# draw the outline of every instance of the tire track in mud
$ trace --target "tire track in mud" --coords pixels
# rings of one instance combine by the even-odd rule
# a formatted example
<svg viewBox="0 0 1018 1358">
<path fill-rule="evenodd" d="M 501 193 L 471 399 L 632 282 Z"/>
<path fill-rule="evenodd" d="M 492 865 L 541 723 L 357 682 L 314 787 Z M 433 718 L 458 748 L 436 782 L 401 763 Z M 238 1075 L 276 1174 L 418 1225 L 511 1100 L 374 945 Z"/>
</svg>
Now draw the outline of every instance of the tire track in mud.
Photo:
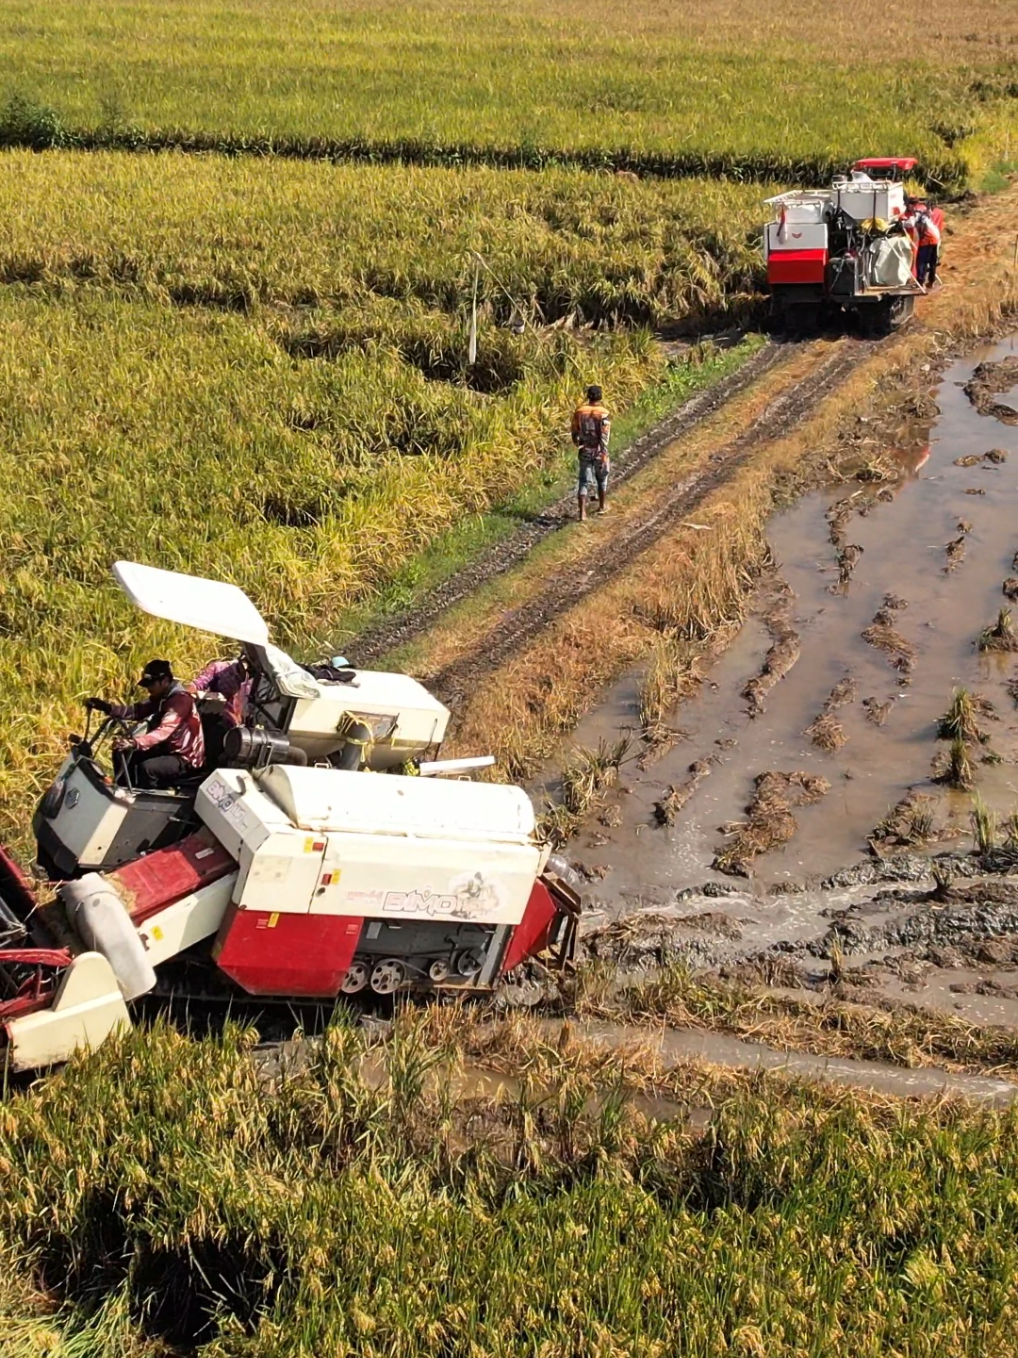
<svg viewBox="0 0 1018 1358">
<path fill-rule="evenodd" d="M 816 402 L 873 352 L 874 347 L 843 340 L 807 376 L 775 396 L 766 409 L 735 438 L 714 451 L 707 464 L 676 483 L 649 514 L 624 527 L 597 550 L 547 581 L 542 593 L 499 618 L 498 625 L 467 653 L 428 679 L 428 688 L 455 711 L 468 690 L 520 650 L 558 615 L 603 586 L 682 519 L 695 512 L 705 498 L 719 488 L 750 459 L 759 445 L 788 433 L 812 410 Z"/>
<path fill-rule="evenodd" d="M 571 522 L 576 499 L 572 489 L 531 520 L 522 522 L 510 536 L 429 592 L 417 605 L 370 629 L 348 645 L 356 648 L 357 664 L 362 668 L 369 667 L 390 651 L 417 638 L 446 610 L 465 598 L 482 585 L 517 564 L 543 539 Z M 771 340 L 736 371 L 693 396 L 672 415 L 636 439 L 612 469 L 614 486 L 625 483 L 670 445 L 749 388 L 755 381 L 796 353 L 796 347 Z"/>
</svg>

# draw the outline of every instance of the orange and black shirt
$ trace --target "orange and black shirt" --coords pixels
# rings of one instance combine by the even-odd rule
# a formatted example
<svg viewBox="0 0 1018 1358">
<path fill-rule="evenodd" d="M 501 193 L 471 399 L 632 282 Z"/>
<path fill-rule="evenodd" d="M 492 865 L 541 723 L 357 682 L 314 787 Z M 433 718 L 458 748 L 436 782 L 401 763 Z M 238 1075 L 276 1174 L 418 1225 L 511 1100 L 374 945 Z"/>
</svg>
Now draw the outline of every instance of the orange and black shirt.
<svg viewBox="0 0 1018 1358">
<path fill-rule="evenodd" d="M 574 444 L 578 447 L 580 456 L 591 460 L 607 458 L 611 424 L 610 414 L 603 404 L 587 402 L 579 406 L 573 413 L 571 431 Z"/>
</svg>

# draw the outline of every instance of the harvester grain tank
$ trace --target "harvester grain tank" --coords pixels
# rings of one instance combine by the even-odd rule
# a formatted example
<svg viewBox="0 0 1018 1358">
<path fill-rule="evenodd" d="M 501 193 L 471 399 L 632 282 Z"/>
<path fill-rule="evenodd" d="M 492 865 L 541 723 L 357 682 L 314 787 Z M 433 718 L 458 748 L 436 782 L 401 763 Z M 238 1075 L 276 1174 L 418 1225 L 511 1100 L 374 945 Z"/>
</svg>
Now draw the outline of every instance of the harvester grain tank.
<svg viewBox="0 0 1018 1358">
<path fill-rule="evenodd" d="M 43 1068 L 131 1023 L 131 1003 L 148 994 L 242 995 L 322 1002 L 363 992 L 491 989 L 520 963 L 539 954 L 560 965 L 570 955 L 579 901 L 562 866 L 536 838 L 533 806 L 522 789 L 461 777 L 488 759 L 437 759 L 451 714 L 409 675 L 352 670 L 321 680 L 270 643 L 268 628 L 249 599 L 234 586 L 124 562 L 113 569 L 124 592 L 145 611 L 241 642 L 254 675 L 246 725 L 236 729 L 213 766 L 167 792 L 136 789 L 109 768 L 108 750 L 121 725 L 114 717 L 77 739 L 33 818 L 39 861 L 56 886 L 48 901 L 7 852 L 0 848 L 0 1044 L 14 1069 Z M 203 702 L 203 722 L 214 718 L 214 699 Z"/>
<path fill-rule="evenodd" d="M 800 334 L 814 331 L 825 311 L 833 309 L 857 314 L 865 334 L 883 334 L 902 325 L 913 315 L 915 299 L 926 291 L 914 277 L 913 246 L 903 224 L 906 202 L 903 178 L 917 166 L 913 158 L 878 157 L 857 161 L 848 174 L 836 177 L 828 188 L 790 190 L 767 200 L 774 213 L 764 232 L 764 253 L 772 302 L 789 330 Z"/>
</svg>

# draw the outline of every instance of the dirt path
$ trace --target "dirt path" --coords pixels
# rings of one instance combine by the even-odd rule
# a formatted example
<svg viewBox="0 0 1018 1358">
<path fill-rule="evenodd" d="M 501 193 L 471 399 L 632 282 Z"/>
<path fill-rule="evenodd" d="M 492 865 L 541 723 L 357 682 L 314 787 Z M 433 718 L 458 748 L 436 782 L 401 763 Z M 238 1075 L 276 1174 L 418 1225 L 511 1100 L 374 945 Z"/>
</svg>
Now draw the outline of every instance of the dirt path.
<svg viewBox="0 0 1018 1358">
<path fill-rule="evenodd" d="M 539 515 L 523 523 L 509 536 L 469 566 L 449 578 L 411 608 L 366 631 L 355 643 L 358 664 L 367 668 L 389 652 L 421 636 L 442 613 L 525 558 L 538 543 L 573 520 L 575 513 L 575 496 L 572 489 Z M 796 347 L 770 341 L 734 373 L 691 398 L 670 417 L 637 439 L 623 456 L 613 461 L 613 488 L 625 483 L 670 445 L 750 387 L 766 373 L 787 360 Z"/>
<path fill-rule="evenodd" d="M 711 454 L 706 464 L 675 483 L 640 514 L 625 522 L 593 551 L 547 580 L 539 593 L 518 608 L 500 616 L 495 627 L 448 666 L 428 677 L 429 687 L 447 704 L 456 709 L 467 689 L 492 672 L 546 628 L 557 615 L 597 591 L 681 520 L 693 515 L 705 498 L 731 477 L 761 443 L 789 432 L 812 408 L 816 401 L 873 352 L 873 346 L 844 339 L 817 347 L 817 361 L 806 376 L 780 390 L 764 410 L 735 437 Z"/>
</svg>

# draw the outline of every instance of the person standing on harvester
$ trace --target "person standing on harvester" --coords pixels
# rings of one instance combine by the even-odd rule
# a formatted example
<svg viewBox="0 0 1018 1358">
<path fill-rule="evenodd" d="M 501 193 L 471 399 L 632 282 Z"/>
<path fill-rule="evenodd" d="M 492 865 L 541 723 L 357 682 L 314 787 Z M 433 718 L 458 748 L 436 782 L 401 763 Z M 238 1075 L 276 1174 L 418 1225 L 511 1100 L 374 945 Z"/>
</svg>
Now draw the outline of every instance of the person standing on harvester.
<svg viewBox="0 0 1018 1358">
<path fill-rule="evenodd" d="M 586 401 L 575 410 L 572 419 L 572 439 L 578 450 L 579 472 L 577 492 L 578 502 L 578 516 L 581 522 L 586 518 L 587 496 L 592 485 L 596 485 L 600 513 L 606 512 L 606 496 L 610 465 L 608 450 L 611 422 L 609 413 L 603 403 L 603 394 L 600 386 L 592 385 L 587 389 Z"/>
</svg>

